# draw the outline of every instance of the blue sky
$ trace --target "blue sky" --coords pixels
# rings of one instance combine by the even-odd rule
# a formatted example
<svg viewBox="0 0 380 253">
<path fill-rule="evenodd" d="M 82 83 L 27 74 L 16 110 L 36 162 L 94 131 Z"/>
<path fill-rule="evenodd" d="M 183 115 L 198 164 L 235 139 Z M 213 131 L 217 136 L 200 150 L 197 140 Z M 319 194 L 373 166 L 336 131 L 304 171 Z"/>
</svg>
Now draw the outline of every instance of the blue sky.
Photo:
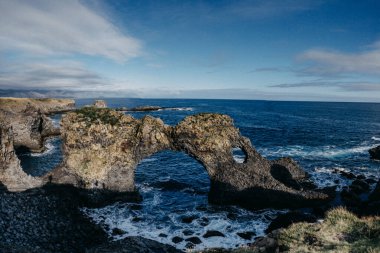
<svg viewBox="0 0 380 253">
<path fill-rule="evenodd" d="M 104 96 L 181 98 L 212 98 L 333 101 L 380 101 L 380 1 L 298 0 L 206 1 L 134 1 L 74 0 L 59 1 L 37 0 L 0 0 L 0 88 L 34 91 L 44 90 L 53 95 L 63 91 L 72 92 L 81 96 L 97 94 Z"/>
</svg>

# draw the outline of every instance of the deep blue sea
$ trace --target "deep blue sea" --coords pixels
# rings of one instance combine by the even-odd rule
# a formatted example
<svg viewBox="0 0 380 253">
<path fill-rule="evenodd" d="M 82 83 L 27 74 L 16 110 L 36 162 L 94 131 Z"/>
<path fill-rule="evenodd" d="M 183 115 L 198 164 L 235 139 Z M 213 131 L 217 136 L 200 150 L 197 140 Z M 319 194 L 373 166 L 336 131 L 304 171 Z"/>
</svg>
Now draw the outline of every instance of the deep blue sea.
<svg viewBox="0 0 380 253">
<path fill-rule="evenodd" d="M 380 162 L 369 160 L 368 149 L 380 144 L 380 104 L 368 103 L 283 102 L 263 101 L 211 100 L 143 99 L 119 99 L 105 99 L 109 107 L 132 107 L 144 105 L 151 105 L 175 108 L 175 110 L 164 110 L 146 113 L 131 113 L 137 119 L 147 114 L 161 118 L 166 124 L 175 125 L 186 116 L 203 112 L 225 113 L 231 116 L 243 135 L 249 138 L 257 150 L 264 156 L 271 159 L 287 156 L 294 158 L 308 172 L 320 187 L 336 185 L 340 188 L 351 182 L 337 174 L 332 173 L 333 169 L 343 170 L 376 178 L 380 177 Z M 246 240 L 238 236 L 238 232 L 253 232 L 260 237 L 272 219 L 286 210 L 273 210 L 267 209 L 253 212 L 236 207 L 224 207 L 209 205 L 207 201 L 207 195 L 209 187 L 209 178 L 204 168 L 192 158 L 183 153 L 167 151 L 156 154 L 142 161 L 136 170 L 136 180 L 138 188 L 143 197 L 143 202 L 139 204 L 118 203 L 99 209 L 83 209 L 84 213 L 101 225 L 115 239 L 138 235 L 172 245 L 182 249 L 186 249 L 186 241 L 176 244 L 171 241 L 175 235 L 184 239 L 194 236 L 199 237 L 203 242 L 194 248 L 222 247 L 231 248 L 251 242 L 255 239 Z M 24 170 L 33 175 L 41 175 L 61 162 L 61 142 L 59 138 L 53 138 L 46 142 L 47 151 L 42 154 L 20 154 Z M 226 236 L 203 238 L 207 230 L 217 230 Z M 76 101 L 78 107 L 92 103 L 94 99 L 81 99 Z M 113 228 L 119 228 L 127 232 L 123 235 L 112 235 Z M 54 122 L 59 125 L 59 116 L 54 116 Z"/>
</svg>

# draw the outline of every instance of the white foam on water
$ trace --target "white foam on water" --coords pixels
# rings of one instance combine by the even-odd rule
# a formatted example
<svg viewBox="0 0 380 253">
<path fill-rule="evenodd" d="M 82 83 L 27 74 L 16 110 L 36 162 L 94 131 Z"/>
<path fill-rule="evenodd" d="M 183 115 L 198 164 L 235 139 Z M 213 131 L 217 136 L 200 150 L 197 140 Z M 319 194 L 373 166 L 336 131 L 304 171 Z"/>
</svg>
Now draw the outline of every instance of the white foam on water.
<svg viewBox="0 0 380 253">
<path fill-rule="evenodd" d="M 140 161 L 142 162 L 139 163 L 146 162 L 153 162 L 159 160 L 156 158 L 146 158 Z"/>
<path fill-rule="evenodd" d="M 46 140 L 44 145 L 45 147 L 45 148 L 44 152 L 40 153 L 31 153 L 30 156 L 34 157 L 38 157 L 45 156 L 52 153 L 55 149 L 56 148 L 53 144 L 53 141 L 56 139 L 54 138 L 50 138 Z"/>
<path fill-rule="evenodd" d="M 347 172 L 349 171 L 345 169 L 337 167 L 327 168 L 329 167 L 317 167 L 309 174 L 311 174 L 311 178 L 313 182 L 315 182 L 317 186 L 321 188 L 326 187 L 333 186 L 337 186 L 337 190 L 341 190 L 344 186 L 348 186 L 349 185 L 351 181 L 347 179 L 342 177 L 339 173 L 334 173 L 334 171 L 339 170 Z"/>
<path fill-rule="evenodd" d="M 94 209 L 82 208 L 82 212 L 91 218 L 95 223 L 99 224 L 108 229 L 106 231 L 113 239 L 118 240 L 130 236 L 139 236 L 173 246 L 182 250 L 186 250 L 187 238 L 196 236 L 203 242 L 195 246 L 192 250 L 202 250 L 208 248 L 234 248 L 245 245 L 253 241 L 255 237 L 264 235 L 265 231 L 271 220 L 279 214 L 287 212 L 287 210 L 262 210 L 257 212 L 253 212 L 242 209 L 236 208 L 237 216 L 240 219 L 234 220 L 229 219 L 225 211 L 212 212 L 195 210 L 183 213 L 177 213 L 173 212 L 166 215 L 166 222 L 157 222 L 157 219 L 152 215 L 141 213 L 124 208 L 117 203 L 103 208 Z M 218 231 L 224 234 L 226 237 L 214 237 L 204 238 L 203 235 L 208 231 Z M 256 236 L 251 238 L 251 240 L 245 240 L 236 234 L 240 232 L 252 232 L 256 232 Z M 180 220 L 185 216 L 193 216 L 200 217 L 189 223 L 184 223 Z M 116 228 L 122 229 L 127 234 L 119 235 L 112 235 L 112 230 Z M 176 244 L 172 242 L 172 238 L 176 236 L 183 238 L 182 242 Z M 183 235 L 185 230 L 195 232 L 191 235 Z M 143 218 L 136 222 L 134 220 L 136 216 Z M 208 224 L 201 224 L 206 219 Z M 168 236 L 162 238 L 162 233 Z"/>
<path fill-rule="evenodd" d="M 347 148 L 341 148 L 334 146 L 327 146 L 313 147 L 307 146 L 293 145 L 291 146 L 279 147 L 275 149 L 269 148 L 262 148 L 258 150 L 265 156 L 286 156 L 301 157 L 330 158 L 341 157 L 350 155 L 367 153 L 369 149 L 373 148 L 375 145 L 364 145 Z"/>
<path fill-rule="evenodd" d="M 161 110 L 167 110 L 171 111 L 169 110 L 178 111 L 194 111 L 194 108 L 190 107 L 175 107 L 171 108 L 165 108 Z"/>
<path fill-rule="evenodd" d="M 375 137 L 374 135 L 371 139 L 375 141 L 380 141 L 380 137 Z"/>
<path fill-rule="evenodd" d="M 60 126 L 60 119 L 52 118 L 51 119 L 54 127 L 59 128 Z"/>
<path fill-rule="evenodd" d="M 245 161 L 245 159 L 246 157 L 242 155 L 234 155 L 233 157 L 236 162 L 239 163 L 244 163 Z"/>
</svg>

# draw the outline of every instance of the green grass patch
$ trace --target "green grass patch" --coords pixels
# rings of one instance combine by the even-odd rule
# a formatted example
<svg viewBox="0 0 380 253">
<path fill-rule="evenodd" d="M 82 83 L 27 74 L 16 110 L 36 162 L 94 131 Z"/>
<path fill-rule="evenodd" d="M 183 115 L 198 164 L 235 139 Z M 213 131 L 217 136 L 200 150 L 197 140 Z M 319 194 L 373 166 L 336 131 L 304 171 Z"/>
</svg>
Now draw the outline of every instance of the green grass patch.
<svg viewBox="0 0 380 253">
<path fill-rule="evenodd" d="M 85 107 L 75 111 L 81 118 L 81 119 L 86 121 L 88 123 L 98 123 L 109 124 L 113 126 L 117 125 L 120 123 L 120 119 L 122 115 L 118 113 L 113 110 L 106 108 Z"/>
<path fill-rule="evenodd" d="M 375 252 L 380 252 L 380 217 L 364 218 L 360 219 L 343 208 L 338 208 L 327 212 L 325 221 L 319 224 L 296 223 L 287 229 L 281 232 L 279 238 L 279 244 L 290 252 L 316 252 L 348 252 L 353 253 L 366 252 L 370 253 Z"/>
</svg>

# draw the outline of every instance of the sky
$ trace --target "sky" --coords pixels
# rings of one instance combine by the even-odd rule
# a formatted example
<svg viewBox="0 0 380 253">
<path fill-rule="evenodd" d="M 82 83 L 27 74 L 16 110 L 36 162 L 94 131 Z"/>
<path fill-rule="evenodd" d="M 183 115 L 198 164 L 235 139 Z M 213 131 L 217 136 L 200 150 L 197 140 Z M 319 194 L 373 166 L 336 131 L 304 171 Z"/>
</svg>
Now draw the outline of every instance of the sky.
<svg viewBox="0 0 380 253">
<path fill-rule="evenodd" d="M 0 88 L 0 94 L 15 93 L 42 96 L 116 97 L 248 99 L 318 101 L 353 101 L 380 102 L 380 0 L 306 0 L 178 1 L 64 0 L 0 0 Z"/>
</svg>

